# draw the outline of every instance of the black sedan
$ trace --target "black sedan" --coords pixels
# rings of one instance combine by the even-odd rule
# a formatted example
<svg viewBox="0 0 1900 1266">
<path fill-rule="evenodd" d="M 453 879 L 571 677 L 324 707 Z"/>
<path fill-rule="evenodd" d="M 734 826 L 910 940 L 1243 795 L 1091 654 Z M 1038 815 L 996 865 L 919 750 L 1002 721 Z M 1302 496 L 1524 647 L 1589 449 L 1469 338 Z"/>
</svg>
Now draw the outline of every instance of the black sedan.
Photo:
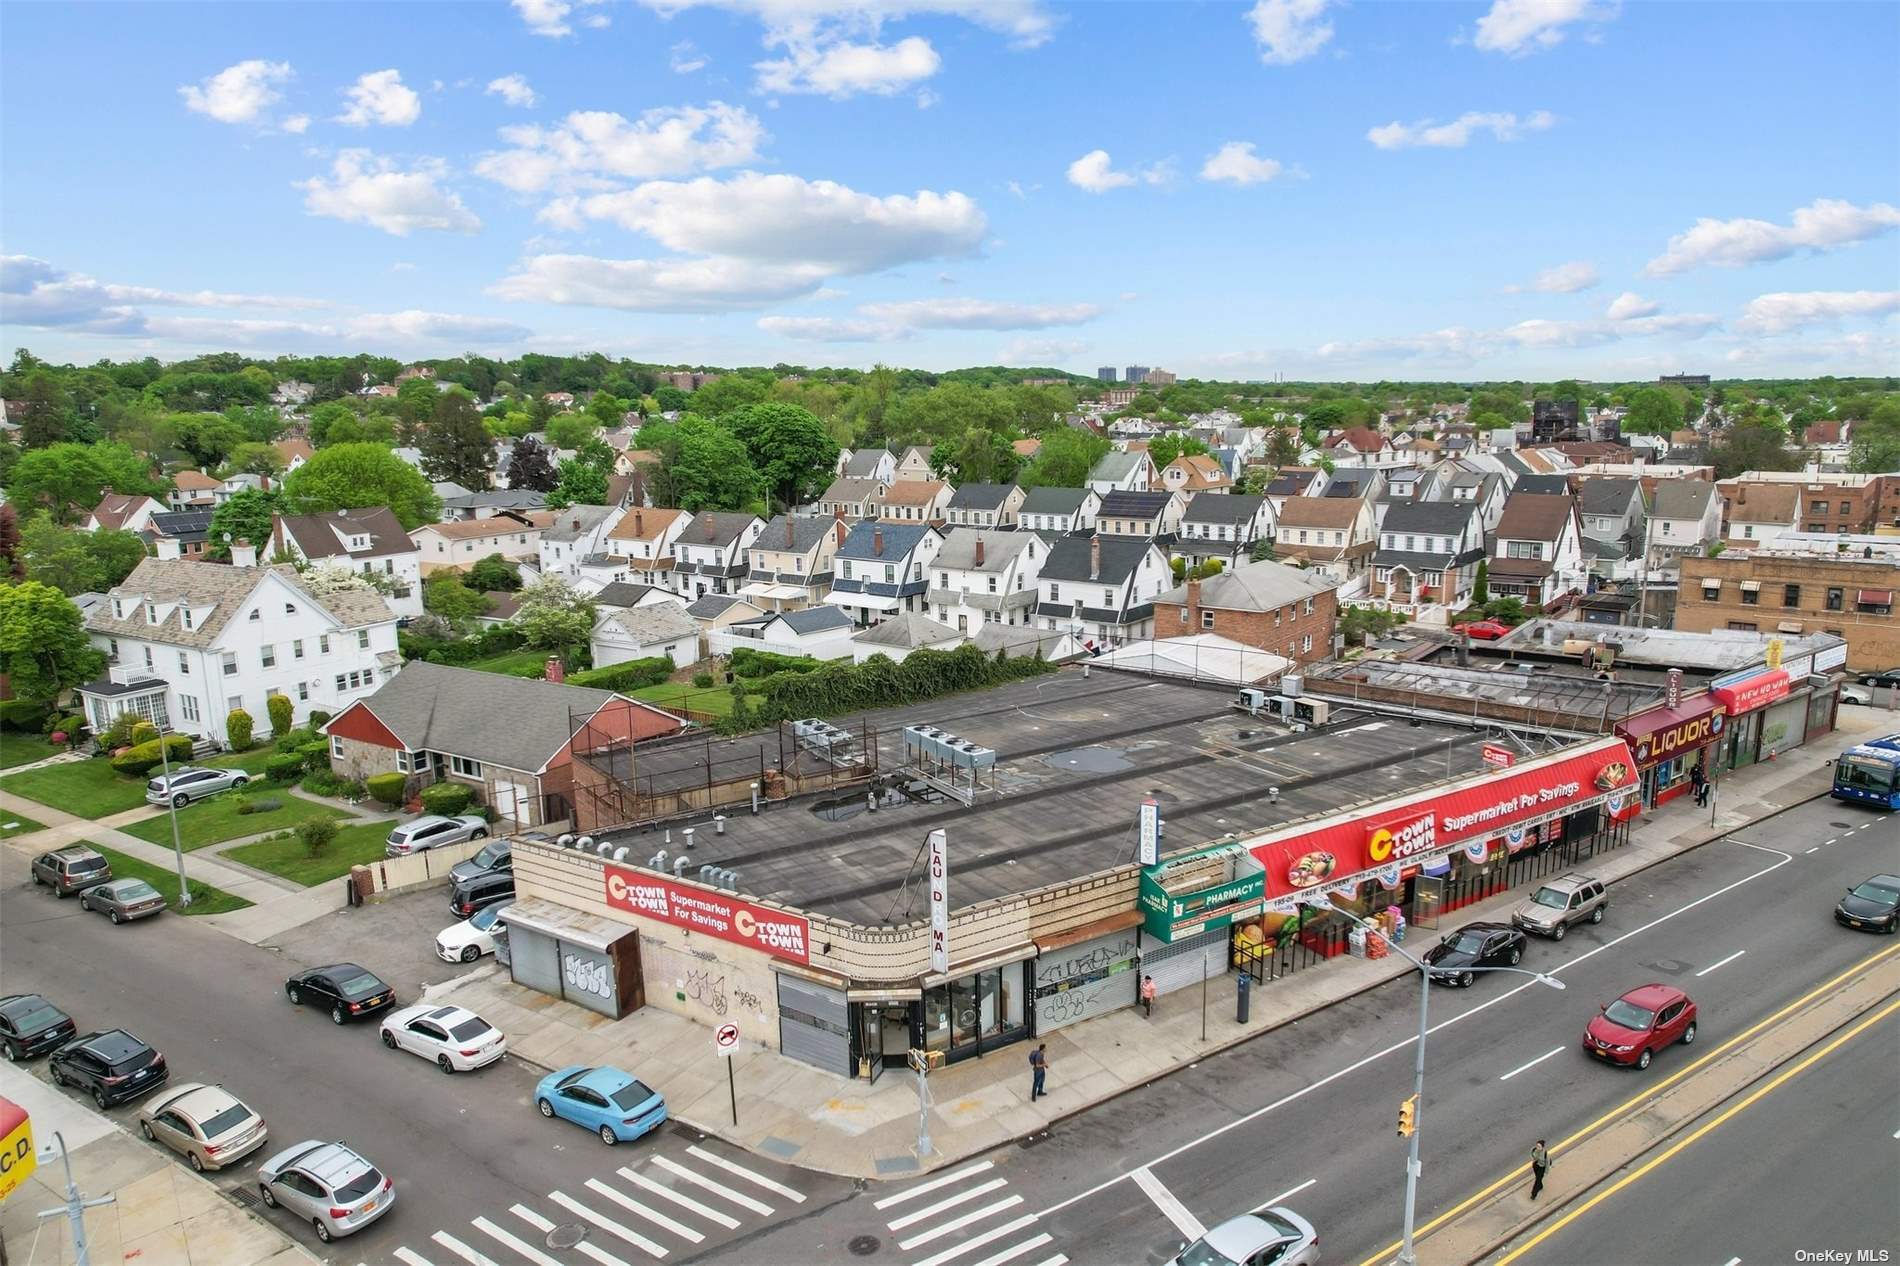
<svg viewBox="0 0 1900 1266">
<path fill-rule="evenodd" d="M 1871 672 L 1864 672 L 1859 675 L 1860 684 L 1871 687 L 1900 687 L 1900 666 L 1890 669 Z"/>
<path fill-rule="evenodd" d="M 76 1032 L 75 1022 L 61 1010 L 37 994 L 0 996 L 0 1053 L 9 1063 L 29 1059 L 70 1041 Z"/>
<path fill-rule="evenodd" d="M 1900 878 L 1893 875 L 1876 875 L 1847 892 L 1837 905 L 1835 915 L 1836 921 L 1847 927 L 1893 933 L 1900 929 Z"/>
<path fill-rule="evenodd" d="M 341 1025 L 385 1009 L 393 1004 L 394 992 L 391 986 L 363 967 L 349 962 L 310 969 L 290 978 L 286 983 L 286 994 L 294 1006 L 308 1004 L 328 1009 L 330 1017 L 335 1024 Z"/>
<path fill-rule="evenodd" d="M 138 1097 L 165 1084 L 170 1071 L 162 1054 L 127 1030 L 117 1029 L 91 1033 L 57 1050 L 49 1061 L 49 1071 L 56 1086 L 77 1088 L 88 1093 L 100 1110 Z"/>
<path fill-rule="evenodd" d="M 1471 924 L 1447 936 L 1423 956 L 1430 969 L 1433 982 L 1468 987 L 1474 982 L 1476 973 L 1468 969 L 1479 967 L 1515 966 L 1521 959 L 1527 944 L 1526 933 L 1505 924 L 1481 922 Z"/>
</svg>

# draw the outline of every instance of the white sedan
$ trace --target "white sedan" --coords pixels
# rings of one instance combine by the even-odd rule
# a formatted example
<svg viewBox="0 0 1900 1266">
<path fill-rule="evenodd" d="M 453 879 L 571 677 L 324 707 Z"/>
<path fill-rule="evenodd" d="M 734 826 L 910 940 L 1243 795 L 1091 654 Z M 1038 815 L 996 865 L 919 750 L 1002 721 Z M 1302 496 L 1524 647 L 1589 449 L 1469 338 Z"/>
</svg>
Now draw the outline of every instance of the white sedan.
<svg viewBox="0 0 1900 1266">
<path fill-rule="evenodd" d="M 445 1074 L 473 1070 L 499 1060 L 506 1051 L 506 1036 L 472 1011 L 453 1006 L 432 1006 L 425 1004 L 401 1009 L 388 1016 L 381 1025 L 381 1038 L 385 1046 L 409 1052 L 433 1061 Z"/>
<path fill-rule="evenodd" d="M 473 963 L 483 956 L 496 951 L 495 932 L 497 919 L 508 907 L 510 903 L 506 902 L 483 908 L 467 919 L 450 926 L 437 936 L 435 944 L 437 956 L 447 962 Z"/>
</svg>

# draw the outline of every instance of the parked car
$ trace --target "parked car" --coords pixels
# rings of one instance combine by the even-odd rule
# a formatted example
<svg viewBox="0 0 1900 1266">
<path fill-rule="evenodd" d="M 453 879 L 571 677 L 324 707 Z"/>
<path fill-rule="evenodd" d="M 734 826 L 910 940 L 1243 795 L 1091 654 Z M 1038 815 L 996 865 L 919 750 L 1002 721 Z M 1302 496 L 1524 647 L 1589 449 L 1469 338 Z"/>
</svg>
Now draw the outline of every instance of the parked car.
<svg viewBox="0 0 1900 1266">
<path fill-rule="evenodd" d="M 1518 929 L 1500 923 L 1476 922 L 1448 935 L 1423 955 L 1424 960 L 1431 968 L 1432 982 L 1468 987 L 1474 983 L 1476 973 L 1469 969 L 1476 967 L 1514 966 L 1520 961 L 1528 938 Z"/>
<path fill-rule="evenodd" d="M 1861 685 L 1871 687 L 1885 687 L 1900 688 L 1900 666 L 1861 674 L 1858 679 Z"/>
<path fill-rule="evenodd" d="M 1890 934 L 1900 931 L 1900 877 L 1885 874 L 1874 876 L 1847 892 L 1835 908 L 1835 918 L 1841 925 L 1861 929 L 1883 931 Z"/>
<path fill-rule="evenodd" d="M 1512 632 L 1511 627 L 1495 620 L 1481 620 L 1471 622 L 1458 626 L 1471 638 L 1482 640 L 1497 640 Z"/>
<path fill-rule="evenodd" d="M 1191 1243 L 1183 1245 L 1167 1266 L 1318 1266 L 1318 1233 L 1309 1222 L 1286 1207 L 1264 1207 L 1218 1224 Z"/>
<path fill-rule="evenodd" d="M 499 1060 L 506 1052 L 506 1036 L 474 1012 L 455 1006 L 433 1006 L 424 1004 L 405 1008 L 385 1018 L 380 1028 L 383 1045 L 431 1059 L 445 1073 L 474 1070 Z"/>
<path fill-rule="evenodd" d="M 1840 703 L 1853 705 L 1872 706 L 1874 692 L 1872 687 L 1842 684 L 1838 689 L 1838 695 Z"/>
<path fill-rule="evenodd" d="M 64 1044 L 74 1036 L 77 1028 L 73 1019 L 38 994 L 17 994 L 0 997 L 0 1055 L 10 1062 L 26 1060 Z"/>
<path fill-rule="evenodd" d="M 86 1091 L 100 1110 L 141 1096 L 163 1085 L 168 1078 L 168 1068 L 162 1054 L 123 1028 L 90 1033 L 55 1051 L 48 1063 L 53 1083 Z"/>
<path fill-rule="evenodd" d="M 1544 883 L 1512 911 L 1510 918 L 1514 927 L 1558 940 L 1564 939 L 1571 925 L 1587 920 L 1594 924 L 1603 922 L 1608 906 L 1606 885 L 1596 878 L 1576 873 L 1566 873 Z"/>
<path fill-rule="evenodd" d="M 148 803 L 182 807 L 190 802 L 243 786 L 249 781 L 249 775 L 240 769 L 198 767 L 186 765 L 172 770 L 169 774 L 149 780 L 145 798 Z"/>
<path fill-rule="evenodd" d="M 496 871 L 452 882 L 449 906 L 452 912 L 459 917 L 466 919 L 485 907 L 512 900 L 515 894 L 512 871 Z"/>
<path fill-rule="evenodd" d="M 637 1139 L 667 1121 L 667 1111 L 663 1097 L 629 1074 L 611 1067 L 570 1066 L 545 1076 L 536 1086 L 536 1107 L 544 1117 L 564 1119 L 594 1131 L 606 1145 Z"/>
<path fill-rule="evenodd" d="M 474 856 L 456 864 L 450 870 L 451 883 L 491 873 L 512 872 L 512 850 L 510 840 L 496 839 L 487 844 Z"/>
<path fill-rule="evenodd" d="M 184 1155 L 194 1171 L 217 1170 L 236 1162 L 267 1142 L 268 1130 L 262 1116 L 220 1086 L 200 1083 L 186 1083 L 172 1087 L 141 1107 L 138 1116 L 141 1135 Z"/>
<path fill-rule="evenodd" d="M 487 837 L 489 833 L 487 820 L 479 814 L 453 817 L 426 815 L 407 823 L 397 825 L 386 839 L 386 852 L 389 857 L 401 857 L 439 847 Z"/>
<path fill-rule="evenodd" d="M 326 1243 L 356 1231 L 386 1214 L 396 1201 L 393 1181 L 344 1143 L 306 1140 L 270 1158 L 258 1169 L 260 1196 L 267 1207 L 283 1209 L 312 1223 L 318 1239 Z"/>
<path fill-rule="evenodd" d="M 146 880 L 134 878 L 119 878 L 85 888 L 79 895 L 80 909 L 105 913 L 114 924 L 157 915 L 167 908 L 166 898 Z"/>
<path fill-rule="evenodd" d="M 483 907 L 470 917 L 446 929 L 436 937 L 435 946 L 438 957 L 448 962 L 473 963 L 486 954 L 496 952 L 495 929 L 496 920 L 511 903 L 502 902 Z"/>
<path fill-rule="evenodd" d="M 90 848 L 76 845 L 41 854 L 30 863 L 33 884 L 50 886 L 56 895 L 62 899 L 85 888 L 112 879 L 110 864 L 102 855 Z"/>
<path fill-rule="evenodd" d="M 1603 1009 L 1588 1023 L 1582 1045 L 1587 1053 L 1613 1063 L 1647 1069 L 1657 1051 L 1676 1042 L 1693 1043 L 1697 1030 L 1697 1008 L 1684 992 L 1671 986 L 1651 983 L 1630 991 Z"/>
<path fill-rule="evenodd" d="M 286 983 L 286 994 L 293 1005 L 303 1005 L 307 1002 L 314 1006 L 327 1008 L 334 1023 L 341 1025 L 389 1007 L 394 1001 L 394 990 L 373 973 L 353 963 L 342 963 L 307 970 L 291 977 Z"/>
</svg>

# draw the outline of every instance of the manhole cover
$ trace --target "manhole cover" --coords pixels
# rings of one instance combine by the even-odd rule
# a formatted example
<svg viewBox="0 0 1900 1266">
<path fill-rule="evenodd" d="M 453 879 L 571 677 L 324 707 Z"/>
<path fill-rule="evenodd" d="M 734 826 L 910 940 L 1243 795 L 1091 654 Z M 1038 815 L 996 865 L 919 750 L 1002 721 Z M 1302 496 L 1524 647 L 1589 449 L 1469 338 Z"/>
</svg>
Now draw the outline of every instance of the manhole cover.
<svg viewBox="0 0 1900 1266">
<path fill-rule="evenodd" d="M 564 1249 L 576 1246 L 586 1237 L 587 1228 L 578 1223 L 559 1224 L 546 1234 L 545 1241 L 547 1247 L 555 1249 Z"/>
<path fill-rule="evenodd" d="M 870 1235 L 859 1235 L 848 1241 L 847 1248 L 852 1255 L 861 1257 L 873 1255 L 881 1248 L 881 1240 L 878 1236 Z"/>
<path fill-rule="evenodd" d="M 1844 821 L 1831 821 L 1829 825 L 1834 828 L 1839 829 L 1845 829 L 1850 828 L 1854 824 Z"/>
</svg>

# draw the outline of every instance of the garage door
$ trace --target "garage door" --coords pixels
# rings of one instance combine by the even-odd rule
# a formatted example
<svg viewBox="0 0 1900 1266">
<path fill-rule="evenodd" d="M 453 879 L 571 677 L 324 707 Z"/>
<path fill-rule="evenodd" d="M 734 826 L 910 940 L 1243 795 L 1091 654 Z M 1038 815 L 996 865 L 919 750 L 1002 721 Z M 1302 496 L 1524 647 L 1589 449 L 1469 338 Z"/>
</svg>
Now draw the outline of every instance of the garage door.
<svg viewBox="0 0 1900 1266">
<path fill-rule="evenodd" d="M 1218 977 L 1228 970 L 1228 948 L 1231 929 L 1224 927 L 1170 944 L 1155 943 L 1144 945 L 1138 971 L 1154 978 L 1158 995 L 1200 984 L 1203 980 Z"/>
<path fill-rule="evenodd" d="M 783 1055 L 847 1077 L 854 1075 L 850 1060 L 849 1010 L 845 992 L 781 974 L 778 979 L 779 1010 L 781 1024 L 780 1045 Z"/>
<path fill-rule="evenodd" d="M 1035 1003 L 1037 1032 L 1044 1033 L 1132 1005 L 1137 1001 L 1137 933 L 1131 928 L 1039 956 L 1035 966 L 1036 978 Z"/>
<path fill-rule="evenodd" d="M 523 827 L 532 825 L 532 801 L 528 789 L 521 784 L 498 780 L 493 785 L 493 806 L 501 820 Z"/>
</svg>

